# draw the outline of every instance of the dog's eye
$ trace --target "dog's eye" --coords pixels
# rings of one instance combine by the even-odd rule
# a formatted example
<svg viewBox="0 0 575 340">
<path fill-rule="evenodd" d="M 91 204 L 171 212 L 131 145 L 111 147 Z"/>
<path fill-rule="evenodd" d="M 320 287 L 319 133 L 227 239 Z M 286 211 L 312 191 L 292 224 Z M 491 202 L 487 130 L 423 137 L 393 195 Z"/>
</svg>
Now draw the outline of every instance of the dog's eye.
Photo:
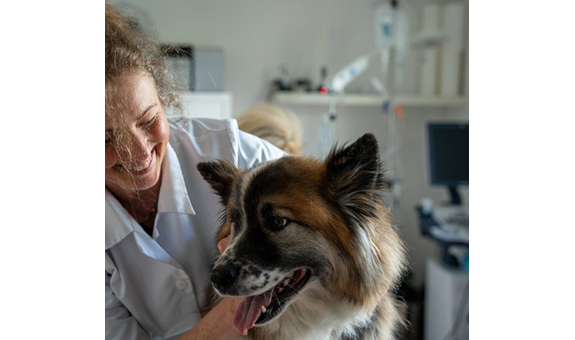
<svg viewBox="0 0 575 340">
<path fill-rule="evenodd" d="M 273 216 L 271 220 L 270 226 L 272 230 L 276 230 L 276 231 L 284 228 L 289 222 L 289 220 L 288 219 L 277 216 Z"/>
</svg>

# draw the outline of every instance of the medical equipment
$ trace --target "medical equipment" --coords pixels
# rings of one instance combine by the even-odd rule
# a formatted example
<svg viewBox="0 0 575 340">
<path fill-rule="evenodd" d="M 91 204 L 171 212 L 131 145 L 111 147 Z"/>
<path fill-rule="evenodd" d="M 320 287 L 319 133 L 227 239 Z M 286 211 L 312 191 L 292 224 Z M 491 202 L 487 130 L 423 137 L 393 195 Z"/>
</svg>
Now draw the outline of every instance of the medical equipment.
<svg viewBox="0 0 575 340">
<path fill-rule="evenodd" d="M 341 93 L 347 85 L 355 79 L 362 73 L 367 69 L 371 57 L 375 51 L 367 55 L 362 56 L 358 58 L 334 76 L 330 86 L 330 90 L 337 93 Z"/>
<path fill-rule="evenodd" d="M 319 92 L 329 95 L 328 103 L 329 107 L 327 114 L 323 116 L 318 136 L 318 144 L 322 153 L 325 154 L 330 150 L 334 142 L 337 128 L 337 100 L 344 95 L 344 89 L 363 72 L 367 69 L 370 59 L 379 51 L 376 49 L 367 54 L 359 57 L 343 69 L 335 74 L 331 79 L 327 81 L 328 85 L 325 91 L 323 87 Z"/>
<path fill-rule="evenodd" d="M 402 80 L 403 74 L 402 70 L 403 62 L 409 42 L 407 38 L 408 28 L 408 19 L 406 14 L 399 11 L 398 1 L 392 0 L 377 4 L 374 13 L 375 45 L 372 51 L 358 57 L 327 80 L 325 91 L 319 92 L 328 96 L 328 111 L 323 117 L 317 139 L 321 154 L 326 154 L 335 141 L 337 128 L 338 104 L 345 102 L 345 91 L 346 87 L 364 73 L 373 61 L 379 61 L 381 65 L 380 73 L 371 77 L 371 83 L 381 101 L 381 109 L 387 130 L 385 134 L 386 143 L 382 143 L 383 147 L 382 158 L 391 172 L 397 171 L 394 158 L 399 149 L 396 122 L 397 117 L 402 118 L 404 114 L 403 108 L 395 103 L 396 82 Z"/>
</svg>

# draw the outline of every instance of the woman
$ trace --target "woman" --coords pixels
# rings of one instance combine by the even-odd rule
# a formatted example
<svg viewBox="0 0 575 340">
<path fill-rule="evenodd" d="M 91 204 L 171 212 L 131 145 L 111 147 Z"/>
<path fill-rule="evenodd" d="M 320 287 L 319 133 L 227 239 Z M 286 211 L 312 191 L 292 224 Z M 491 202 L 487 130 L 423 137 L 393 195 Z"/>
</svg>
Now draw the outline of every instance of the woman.
<svg viewBox="0 0 575 340">
<path fill-rule="evenodd" d="M 240 168 L 248 168 L 257 163 L 280 157 L 283 153 L 272 145 L 257 138 L 239 131 L 235 121 L 199 120 L 181 119 L 175 123 L 167 119 L 163 108 L 179 105 L 169 80 L 168 74 L 156 47 L 136 32 L 134 25 L 114 8 L 106 4 L 106 74 L 105 78 L 106 98 L 105 138 L 106 266 L 106 338 L 113 339 L 178 339 L 226 339 L 239 337 L 231 320 L 241 298 L 225 298 L 206 315 L 200 315 L 200 309 L 206 300 L 211 262 L 217 254 L 214 240 L 222 207 L 218 198 L 196 170 L 196 163 L 212 159 L 227 159 Z M 219 244 L 220 252 L 226 244 Z"/>
</svg>

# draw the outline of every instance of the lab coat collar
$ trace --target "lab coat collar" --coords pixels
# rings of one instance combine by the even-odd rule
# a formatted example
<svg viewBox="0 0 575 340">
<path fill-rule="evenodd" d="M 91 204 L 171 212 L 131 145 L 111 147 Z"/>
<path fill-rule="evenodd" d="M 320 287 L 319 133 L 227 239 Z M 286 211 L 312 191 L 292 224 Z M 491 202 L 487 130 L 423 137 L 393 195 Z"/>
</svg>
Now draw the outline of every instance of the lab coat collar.
<svg viewBox="0 0 575 340">
<path fill-rule="evenodd" d="M 166 156 L 162 171 L 162 181 L 159 198 L 158 209 L 158 213 L 176 213 L 196 215 L 190 200 L 181 166 L 176 153 L 169 143 L 166 150 Z"/>
<path fill-rule="evenodd" d="M 178 213 L 195 215 L 196 214 L 191 203 L 188 193 L 182 170 L 177 155 L 169 143 L 166 149 L 166 156 L 162 165 L 162 175 L 158 206 L 158 214 L 167 213 Z M 138 228 L 136 220 L 130 215 L 127 212 L 117 199 L 106 189 L 105 194 L 105 226 L 106 250 L 118 243 L 124 238 Z M 157 228 L 154 228 L 154 238 L 157 238 Z"/>
<path fill-rule="evenodd" d="M 105 192 L 105 236 L 106 250 L 118 243 L 128 235 L 134 231 L 134 227 L 133 224 L 135 221 L 126 211 L 117 199 L 106 189 Z"/>
</svg>

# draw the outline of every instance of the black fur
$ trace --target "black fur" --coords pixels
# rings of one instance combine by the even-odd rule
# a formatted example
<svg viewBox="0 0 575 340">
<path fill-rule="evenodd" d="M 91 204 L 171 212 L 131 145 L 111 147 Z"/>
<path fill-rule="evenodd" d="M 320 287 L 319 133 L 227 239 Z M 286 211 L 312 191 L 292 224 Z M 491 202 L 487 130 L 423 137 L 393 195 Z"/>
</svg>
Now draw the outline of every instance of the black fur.
<svg viewBox="0 0 575 340">
<path fill-rule="evenodd" d="M 241 172 L 232 163 L 227 161 L 218 160 L 216 161 L 198 163 L 197 168 L 203 178 L 207 181 L 220 197 L 223 205 L 226 206 L 228 202 L 231 193 L 232 185 Z"/>
<path fill-rule="evenodd" d="M 376 204 L 382 200 L 382 191 L 388 187 L 384 174 L 383 168 L 379 160 L 379 150 L 376 137 L 369 133 L 364 135 L 351 145 L 339 148 L 335 147 L 331 150 L 326 160 L 327 167 L 326 171 L 325 184 L 331 195 L 331 199 L 338 205 L 354 212 L 349 216 L 375 217 Z"/>
</svg>

